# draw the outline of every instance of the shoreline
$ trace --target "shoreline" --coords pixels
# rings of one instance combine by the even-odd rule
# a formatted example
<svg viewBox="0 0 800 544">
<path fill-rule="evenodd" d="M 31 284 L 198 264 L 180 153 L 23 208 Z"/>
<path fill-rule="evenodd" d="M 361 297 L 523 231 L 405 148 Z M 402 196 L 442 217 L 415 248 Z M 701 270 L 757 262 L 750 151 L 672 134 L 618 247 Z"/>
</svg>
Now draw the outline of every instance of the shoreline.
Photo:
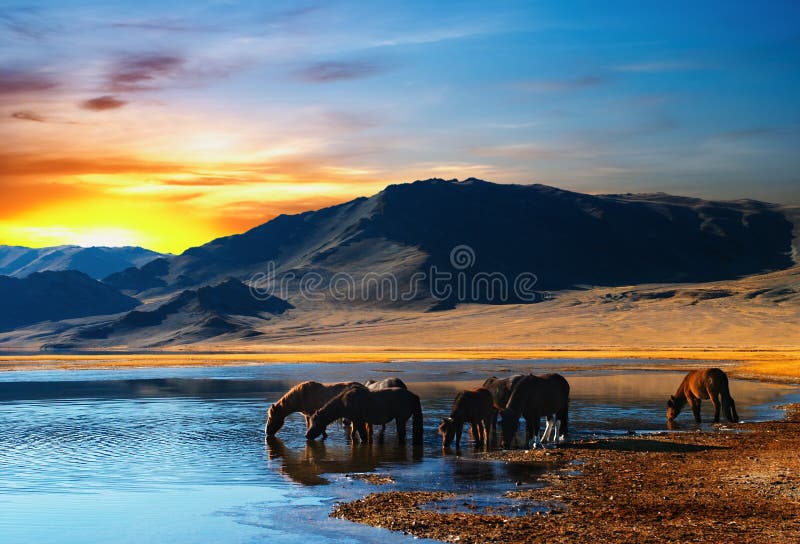
<svg viewBox="0 0 800 544">
<path fill-rule="evenodd" d="M 507 348 L 457 348 L 379 349 L 357 346 L 315 346 L 311 348 L 296 346 L 273 346 L 268 352 L 246 351 L 237 352 L 209 350 L 186 351 L 138 352 L 113 351 L 70 353 L 0 354 L 0 372 L 50 370 L 124 369 L 137 368 L 291 364 L 314 363 L 391 363 L 404 364 L 425 361 L 494 360 L 587 360 L 597 364 L 580 365 L 574 369 L 611 370 L 619 368 L 643 370 L 681 370 L 714 364 L 723 365 L 731 377 L 781 383 L 800 383 L 800 348 L 779 349 L 771 348 L 742 349 L 724 348 L 632 348 L 620 347 L 511 349 Z"/>
<path fill-rule="evenodd" d="M 800 463 L 796 453 L 800 447 L 800 405 L 785 406 L 786 416 L 784 420 L 755 423 L 727 424 L 714 431 L 653 434 L 574 441 L 553 450 L 515 450 L 484 453 L 483 457 L 497 461 L 524 464 L 546 464 L 551 467 L 540 480 L 545 486 L 506 492 L 501 497 L 526 501 L 544 508 L 540 514 L 511 517 L 486 513 L 448 512 L 435 509 L 435 501 L 456 496 L 447 489 L 435 492 L 407 491 L 376 492 L 356 500 L 335 505 L 330 516 L 440 541 L 470 543 L 511 542 L 674 542 L 702 541 L 788 544 L 800 541 Z"/>
</svg>

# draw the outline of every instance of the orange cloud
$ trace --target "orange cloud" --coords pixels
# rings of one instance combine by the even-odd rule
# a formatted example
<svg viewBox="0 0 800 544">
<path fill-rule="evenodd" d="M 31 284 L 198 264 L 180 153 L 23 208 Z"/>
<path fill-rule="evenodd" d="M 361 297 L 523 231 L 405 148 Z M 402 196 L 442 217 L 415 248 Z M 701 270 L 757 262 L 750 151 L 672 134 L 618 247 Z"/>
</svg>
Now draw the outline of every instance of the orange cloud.
<svg viewBox="0 0 800 544">
<path fill-rule="evenodd" d="M 102 111 L 120 108 L 127 104 L 127 102 L 119 99 L 112 95 L 104 95 L 102 96 L 84 101 L 81 105 L 83 108 L 93 111 Z"/>
</svg>

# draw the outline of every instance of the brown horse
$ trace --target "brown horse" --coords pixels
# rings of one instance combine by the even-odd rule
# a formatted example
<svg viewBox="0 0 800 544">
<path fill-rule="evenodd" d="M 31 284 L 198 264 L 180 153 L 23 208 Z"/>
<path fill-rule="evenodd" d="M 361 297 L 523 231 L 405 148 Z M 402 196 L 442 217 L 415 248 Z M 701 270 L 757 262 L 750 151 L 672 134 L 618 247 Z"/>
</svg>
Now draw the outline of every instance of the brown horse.
<svg viewBox="0 0 800 544">
<path fill-rule="evenodd" d="M 438 430 L 442 437 L 442 448 L 449 448 L 455 436 L 456 449 L 460 449 L 460 441 L 464 422 L 471 424 L 473 437 L 477 446 L 488 444 L 491 421 L 496 418 L 492 394 L 488 389 L 478 387 L 478 389 L 459 392 L 455 398 L 449 417 L 443 418 Z"/>
<path fill-rule="evenodd" d="M 519 374 L 504 378 L 491 377 L 486 379 L 482 385 L 482 387 L 489 390 L 492 394 L 494 405 L 498 407 L 505 407 L 513 389 L 519 381 L 525 376 Z M 492 444 L 496 446 L 497 440 L 497 436 L 496 427 L 498 410 L 496 409 L 491 421 L 491 434 Z"/>
<path fill-rule="evenodd" d="M 546 416 L 547 424 L 543 438 L 546 442 L 549 438 L 554 443 L 558 443 L 568 431 L 568 410 L 570 386 L 566 379 L 557 373 L 541 376 L 528 375 L 518 381 L 510 396 L 505 409 L 501 410 L 501 424 L 504 448 L 509 448 L 518 429 L 520 415 L 526 419 L 526 446 L 534 438 L 534 448 L 539 444 L 540 417 Z"/>
<path fill-rule="evenodd" d="M 364 384 L 369 390 L 374 391 L 391 388 L 395 388 L 408 389 L 405 383 L 401 379 L 394 377 L 379 381 L 377 380 L 367 380 Z M 379 442 L 383 442 L 385 434 L 386 425 L 384 423 L 381 427 L 378 437 Z M 346 427 L 350 420 L 343 419 L 343 423 Z M 371 435 L 372 430 L 370 426 L 369 431 Z"/>
<path fill-rule="evenodd" d="M 269 408 L 266 426 L 266 436 L 274 436 L 283 425 L 286 417 L 294 412 L 301 412 L 304 416 L 308 428 L 311 415 L 334 397 L 346 389 L 355 386 L 365 388 L 357 382 L 342 382 L 328 385 L 313 381 L 306 381 L 295 386 L 291 389 Z M 328 436 L 323 430 L 323 435 Z"/>
<path fill-rule="evenodd" d="M 673 421 L 688 402 L 691 406 L 696 423 L 701 423 L 701 399 L 710 399 L 714 409 L 714 422 L 720 422 L 720 408 L 729 422 L 739 422 L 734 400 L 730 395 L 728 377 L 721 369 L 715 368 L 690 371 L 683 380 L 675 394 L 671 396 L 667 403 L 667 418 L 669 422 Z"/>
<path fill-rule="evenodd" d="M 363 386 L 349 388 L 329 401 L 312 416 L 306 435 L 307 439 L 312 440 L 319 436 L 330 422 L 340 418 L 347 418 L 353 422 L 353 439 L 356 431 L 363 442 L 369 442 L 371 437 L 366 426 L 383 425 L 394 419 L 396 423 L 398 443 L 405 443 L 407 419 L 413 418 L 412 429 L 412 444 L 422 444 L 423 424 L 420 398 L 406 389 L 393 388 L 371 391 Z"/>
</svg>

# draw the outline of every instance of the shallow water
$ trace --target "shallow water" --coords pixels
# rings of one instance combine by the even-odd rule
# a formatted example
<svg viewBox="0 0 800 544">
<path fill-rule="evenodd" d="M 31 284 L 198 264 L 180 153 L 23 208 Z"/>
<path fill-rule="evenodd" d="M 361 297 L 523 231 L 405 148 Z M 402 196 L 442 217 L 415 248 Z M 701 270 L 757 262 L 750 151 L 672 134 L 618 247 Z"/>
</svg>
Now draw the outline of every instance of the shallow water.
<svg viewBox="0 0 800 544">
<path fill-rule="evenodd" d="M 537 475 L 551 467 L 493 463 L 472 458 L 469 446 L 458 455 L 442 453 L 435 429 L 458 390 L 479 385 L 486 376 L 528 372 L 541 373 L 580 365 L 581 361 L 493 361 L 384 364 L 303 364 L 210 368 L 169 368 L 109 371 L 49 371 L 0 374 L 0 536 L 3 543 L 56 542 L 296 542 L 301 535 L 305 542 L 407 542 L 411 537 L 326 517 L 334 501 L 352 499 L 378 489 L 442 489 L 459 493 L 459 499 L 439 505 L 445 511 L 466 503 L 477 508 L 492 507 L 486 499 L 523 486 L 537 485 Z M 422 398 L 425 415 L 425 444 L 421 448 L 395 446 L 393 427 L 388 427 L 386 444 L 351 448 L 340 429 L 332 428 L 327 442 L 306 443 L 302 416 L 291 416 L 276 440 L 264 441 L 263 429 L 267 403 L 278 399 L 291 385 L 307 379 L 323 381 L 362 380 L 387 376 L 399 376 Z M 570 429 L 571 437 L 664 430 L 665 399 L 679 384 L 682 372 L 595 371 L 563 372 L 572 385 Z M 747 421 L 780 416 L 771 407 L 797 396 L 793 387 L 732 380 L 731 388 L 741 417 Z M 379 487 L 359 480 L 356 474 L 374 472 L 390 474 L 395 483 Z M 509 504 L 507 515 L 525 511 L 536 506 Z M 690 430 L 691 413 L 680 417 Z"/>
</svg>

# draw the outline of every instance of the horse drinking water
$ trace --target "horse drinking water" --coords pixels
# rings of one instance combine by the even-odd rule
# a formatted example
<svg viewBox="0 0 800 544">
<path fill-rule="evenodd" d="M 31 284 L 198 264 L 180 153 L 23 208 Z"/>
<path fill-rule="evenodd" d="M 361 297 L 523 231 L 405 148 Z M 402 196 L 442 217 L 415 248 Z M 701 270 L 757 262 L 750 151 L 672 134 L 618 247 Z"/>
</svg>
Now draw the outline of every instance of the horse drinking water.
<svg viewBox="0 0 800 544">
<path fill-rule="evenodd" d="M 291 389 L 269 408 L 265 434 L 269 437 L 274 436 L 282 427 L 287 416 L 296 412 L 302 412 L 308 428 L 312 414 L 341 392 L 353 386 L 364 388 L 365 387 L 357 382 L 344 382 L 326 385 L 315 381 L 306 381 L 295 386 Z M 323 430 L 322 434 L 325 438 L 327 434 Z"/>
<path fill-rule="evenodd" d="M 557 373 L 543 376 L 528 375 L 519 380 L 511 394 L 505 409 L 501 410 L 501 424 L 504 447 L 509 449 L 518 429 L 520 415 L 526 419 L 526 445 L 534 438 L 534 448 L 539 444 L 540 417 L 546 416 L 547 424 L 542 440 L 558 443 L 568 431 L 568 410 L 570 386 L 565 378 Z"/>
<path fill-rule="evenodd" d="M 372 391 L 363 386 L 351 387 L 332 399 L 316 412 L 311 418 L 305 438 L 312 440 L 319 436 L 330 422 L 340 418 L 346 418 L 353 422 L 353 438 L 357 432 L 363 443 L 371 439 L 367 426 L 384 425 L 393 419 L 396 423 L 398 443 L 405 443 L 407 419 L 412 419 L 412 444 L 422 444 L 423 434 L 423 425 L 421 405 L 419 397 L 406 389 L 398 388 L 391 388 Z"/>
<path fill-rule="evenodd" d="M 691 371 L 686 375 L 675 394 L 671 396 L 667 403 L 667 416 L 668 422 L 672 422 L 688 402 L 691 406 L 696 423 L 701 423 L 701 399 L 710 399 L 714 409 L 714 423 L 720 422 L 720 408 L 729 422 L 739 422 L 734 400 L 730 395 L 728 377 L 721 369 L 714 368 Z"/>
<path fill-rule="evenodd" d="M 438 430 L 443 437 L 442 444 L 443 448 L 450 447 L 455 436 L 456 449 L 460 449 L 460 441 L 464 422 L 471 424 L 473 437 L 477 446 L 488 445 L 490 424 L 496 417 L 492 394 L 488 389 L 478 387 L 478 389 L 459 392 L 455 398 L 449 418 L 443 418 Z"/>
</svg>

